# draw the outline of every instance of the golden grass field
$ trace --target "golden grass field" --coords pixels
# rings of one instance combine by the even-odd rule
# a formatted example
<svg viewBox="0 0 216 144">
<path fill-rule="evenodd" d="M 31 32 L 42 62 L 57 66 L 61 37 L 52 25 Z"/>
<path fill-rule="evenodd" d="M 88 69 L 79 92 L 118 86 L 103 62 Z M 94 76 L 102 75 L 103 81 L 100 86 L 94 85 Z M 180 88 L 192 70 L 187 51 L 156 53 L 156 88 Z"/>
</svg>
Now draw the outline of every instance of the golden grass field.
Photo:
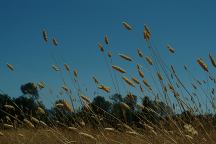
<svg viewBox="0 0 216 144">
<path fill-rule="evenodd" d="M 150 132 L 136 133 L 113 131 L 106 130 L 102 131 L 93 130 L 89 129 L 85 130 L 85 129 L 75 131 L 63 129 L 59 129 L 56 131 L 48 129 L 39 129 L 35 130 L 29 129 L 20 129 L 16 130 L 12 130 L 4 131 L 4 136 L 1 136 L 0 139 L 2 144 L 9 144 L 13 143 L 20 144 L 26 143 L 31 144 L 44 144 L 51 143 L 56 144 L 61 143 L 74 144 L 72 143 L 85 144 L 93 144 L 97 143 L 106 144 L 135 144 L 133 143 L 139 144 L 162 143 L 170 144 L 177 143 L 181 144 L 190 143 L 204 144 L 209 143 L 215 143 L 205 138 L 205 134 L 199 134 L 199 136 L 193 138 L 187 137 L 187 136 L 183 138 L 179 133 L 179 132 L 172 131 L 165 133 L 159 133 L 155 134 Z M 96 138 L 96 140 L 79 134 L 79 132 L 84 132 L 90 134 Z M 211 131 L 208 136 L 212 137 L 212 140 L 215 141 L 216 139 L 215 131 Z"/>
</svg>

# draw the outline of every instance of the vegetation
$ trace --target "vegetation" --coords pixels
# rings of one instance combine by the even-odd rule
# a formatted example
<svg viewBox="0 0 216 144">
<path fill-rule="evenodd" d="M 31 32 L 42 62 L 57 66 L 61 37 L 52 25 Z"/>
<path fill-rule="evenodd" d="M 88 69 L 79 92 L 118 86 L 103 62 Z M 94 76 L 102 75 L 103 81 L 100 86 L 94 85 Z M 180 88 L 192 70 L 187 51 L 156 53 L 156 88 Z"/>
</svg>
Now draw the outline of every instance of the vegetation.
<svg viewBox="0 0 216 144">
<path fill-rule="evenodd" d="M 73 79 L 71 88 L 62 77 L 62 85 L 60 93 L 69 99 L 69 102 L 63 97 L 57 100 L 50 109 L 47 109 L 40 99 L 40 90 L 46 88 L 46 84 L 42 81 L 38 83 L 32 82 L 27 83 L 21 86 L 22 95 L 18 97 L 13 98 L 1 91 L 0 96 L 0 143 L 129 143 L 189 143 L 216 143 L 215 126 L 216 126 L 215 103 L 215 93 L 216 79 L 214 71 L 210 70 L 209 67 L 202 58 L 197 58 L 197 64 L 201 67 L 203 75 L 207 75 L 207 79 L 201 80 L 195 77 L 186 65 L 184 67 L 185 72 L 190 75 L 192 79 L 188 86 L 179 76 L 173 65 L 168 65 L 161 56 L 157 49 L 153 47 L 151 41 L 152 35 L 148 27 L 144 26 L 143 34 L 147 50 L 150 52 L 150 56 L 144 55 L 141 49 L 137 49 L 137 58 L 133 58 L 126 54 L 122 53 L 118 54 L 119 58 L 129 65 L 135 66 L 136 73 L 132 74 L 123 68 L 114 63 L 112 51 L 108 50 L 110 42 L 106 34 L 104 40 L 105 46 L 99 41 L 98 47 L 105 60 L 111 80 L 113 84 L 112 89 L 99 81 L 94 75 L 93 80 L 96 86 L 96 92 L 92 101 L 90 100 L 91 96 L 87 96 L 85 91 L 80 84 L 79 74 L 77 69 L 72 70 L 68 64 L 63 63 L 64 69 L 55 64 L 50 67 L 56 72 L 66 72 L 69 79 Z M 126 22 L 122 22 L 122 26 L 129 32 L 133 32 L 133 27 Z M 212 54 L 209 54 L 209 59 L 213 69 L 216 68 L 216 61 Z M 48 33 L 45 29 L 42 34 L 46 44 L 49 40 Z M 175 54 L 175 49 L 168 45 L 167 48 L 171 56 Z M 52 38 L 52 42 L 55 47 L 59 44 L 56 38 Z M 12 64 L 6 64 L 9 70 L 16 71 Z M 99 91 L 109 96 L 109 99 L 102 95 L 97 94 Z M 202 102 L 203 94 L 208 101 L 206 103 Z M 142 64 L 136 63 L 138 58 L 144 63 Z M 203 109 L 206 104 L 207 108 Z"/>
</svg>

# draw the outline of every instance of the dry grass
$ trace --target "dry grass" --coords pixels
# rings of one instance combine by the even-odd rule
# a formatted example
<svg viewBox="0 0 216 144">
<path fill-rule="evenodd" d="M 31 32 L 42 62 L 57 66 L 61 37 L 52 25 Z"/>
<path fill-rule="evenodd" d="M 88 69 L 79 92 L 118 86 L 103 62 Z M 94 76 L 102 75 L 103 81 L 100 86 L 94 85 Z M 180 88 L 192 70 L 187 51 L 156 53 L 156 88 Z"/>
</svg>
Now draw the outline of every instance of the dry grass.
<svg viewBox="0 0 216 144">
<path fill-rule="evenodd" d="M 171 131 L 157 132 L 158 131 L 150 132 L 151 131 L 140 133 L 141 132 L 129 131 L 121 132 L 117 131 L 112 128 L 107 128 L 102 131 L 98 131 L 93 129 L 84 129 L 80 130 L 76 129 L 60 129 L 56 130 L 44 129 L 39 129 L 35 130 L 29 129 L 7 130 L 0 132 L 0 143 L 5 144 L 21 144 L 25 143 L 32 144 L 55 144 L 64 143 L 71 144 L 75 143 L 80 144 L 94 144 L 98 143 L 103 144 L 135 144 L 133 143 L 141 144 L 160 143 L 171 144 L 176 143 L 181 144 L 190 143 L 194 143 L 198 144 L 203 143 L 212 143 L 202 133 L 198 136 L 193 137 L 185 134 L 185 138 L 183 138 L 179 133 L 175 131 Z M 214 142 L 216 139 L 216 131 L 213 131 L 208 134 L 213 138 Z M 166 137 L 168 133 L 169 137 Z M 152 133 L 157 133 L 156 135 Z"/>
<path fill-rule="evenodd" d="M 202 58 L 197 58 L 197 63 L 205 72 L 209 79 L 201 81 L 194 77 L 191 73 L 188 67 L 184 65 L 185 70 L 192 80 L 189 84 L 193 87 L 193 91 L 185 85 L 179 77 L 173 65 L 168 66 L 163 60 L 157 50 L 152 47 L 150 41 L 152 40 L 150 29 L 146 25 L 143 32 L 147 47 L 151 53 L 151 57 L 145 56 L 141 49 L 136 50 L 138 57 L 133 59 L 129 56 L 124 54 L 115 54 L 128 63 L 127 65 L 134 64 L 137 68 L 136 74 L 131 74 L 119 66 L 113 65 L 111 50 L 107 52 L 110 62 L 107 61 L 107 57 L 104 53 L 106 49 L 110 44 L 108 36 L 104 36 L 105 48 L 99 41 L 98 48 L 105 58 L 105 62 L 107 66 L 114 89 L 120 93 L 119 86 L 126 85 L 124 92 L 127 92 L 129 103 L 123 102 L 119 102 L 119 112 L 123 118 L 121 119 L 111 113 L 107 112 L 97 106 L 97 110 L 101 110 L 104 115 L 96 114 L 92 109 L 91 101 L 88 96 L 84 96 L 87 92 L 83 90 L 80 83 L 77 69 L 71 70 L 68 64 L 63 63 L 64 70 L 56 65 L 52 65 L 52 69 L 61 73 L 66 71 L 68 77 L 75 80 L 71 82 L 75 88 L 71 88 L 62 77 L 63 85 L 60 89 L 72 100 L 69 104 L 64 98 L 57 103 L 55 103 L 53 108 L 59 110 L 66 110 L 66 112 L 59 117 L 68 121 L 64 123 L 57 120 L 48 120 L 46 123 L 40 119 L 32 116 L 32 114 L 26 114 L 24 120 L 18 120 L 16 115 L 9 114 L 18 109 L 16 105 L 5 104 L 3 112 L 7 114 L 4 120 L 1 120 L 0 143 L 5 144 L 21 144 L 25 143 L 32 144 L 40 143 L 41 144 L 56 143 L 69 144 L 75 143 L 82 144 L 116 144 L 155 144 L 160 143 L 169 144 L 173 144 L 216 143 L 216 132 L 213 123 L 214 118 L 209 118 L 203 117 L 199 119 L 197 115 L 190 116 L 191 113 L 202 114 L 202 108 L 199 97 L 196 94 L 199 89 L 212 106 L 214 112 L 216 108 L 214 103 L 215 97 L 214 88 L 206 90 L 202 86 L 206 84 L 210 87 L 209 80 L 215 86 L 215 78 L 207 64 Z M 146 105 L 137 103 L 132 109 L 134 97 L 131 91 L 139 93 L 142 98 L 148 95 L 152 96 L 155 100 L 165 101 L 167 105 L 172 106 L 175 113 L 178 106 L 180 112 L 188 112 L 185 117 L 173 116 L 162 108 L 157 108 L 163 109 L 166 116 L 163 116 L 158 113 L 156 108 L 154 109 L 146 107 Z M 72 98 L 74 98 L 72 94 L 77 93 L 84 114 L 81 117 L 77 118 Z M 107 93 L 114 92 L 111 88 L 103 84 L 93 75 L 93 79 L 97 90 Z M 141 110 L 136 112 L 137 123 L 128 121 L 127 116 L 128 112 L 135 111 L 136 109 Z M 40 107 L 37 107 L 36 114 L 46 117 L 46 111 Z M 132 27 L 126 21 L 121 24 L 126 30 L 131 31 Z M 36 85 L 40 90 L 46 88 L 45 82 L 41 81 Z M 209 59 L 213 67 L 216 67 L 215 58 L 209 53 Z M 48 42 L 48 33 L 45 29 L 42 33 L 43 38 L 46 43 Z M 168 51 L 173 54 L 176 54 L 175 49 L 168 45 Z M 53 46 L 58 46 L 58 42 L 56 38 L 51 39 Z M 10 71 L 14 71 L 13 64 L 5 64 Z M 73 114 L 73 122 L 67 118 L 69 112 Z M 137 64 L 138 58 L 146 63 L 143 65 Z M 150 76 L 144 78 L 144 73 L 148 72 Z M 113 73 L 112 69 L 118 72 L 118 77 Z M 151 121 L 146 117 L 151 117 Z M 19 127 L 16 126 L 19 121 Z M 12 117 L 15 120 L 12 122 Z"/>
</svg>

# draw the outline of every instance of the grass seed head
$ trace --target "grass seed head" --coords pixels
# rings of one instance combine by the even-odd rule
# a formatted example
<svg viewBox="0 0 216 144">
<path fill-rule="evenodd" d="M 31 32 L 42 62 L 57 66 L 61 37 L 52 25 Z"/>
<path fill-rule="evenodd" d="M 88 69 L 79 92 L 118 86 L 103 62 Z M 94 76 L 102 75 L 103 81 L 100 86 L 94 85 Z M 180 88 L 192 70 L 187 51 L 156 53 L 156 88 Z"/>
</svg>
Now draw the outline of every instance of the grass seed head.
<svg viewBox="0 0 216 144">
<path fill-rule="evenodd" d="M 144 55 L 142 51 L 138 48 L 137 49 L 138 56 L 142 58 L 143 56 L 144 58 Z"/>
<path fill-rule="evenodd" d="M 214 57 L 209 53 L 209 58 L 213 66 L 216 68 L 216 61 Z"/>
<path fill-rule="evenodd" d="M 161 82 L 163 79 L 162 75 L 158 72 L 157 73 L 158 78 Z"/>
<path fill-rule="evenodd" d="M 113 128 L 104 128 L 105 131 L 109 131 L 112 132 L 116 130 Z"/>
<path fill-rule="evenodd" d="M 87 103 L 91 103 L 91 102 L 87 96 L 82 95 L 80 96 L 83 101 Z"/>
<path fill-rule="evenodd" d="M 138 72 L 141 78 L 144 78 L 144 72 L 140 69 L 138 69 Z"/>
<path fill-rule="evenodd" d="M 46 114 L 45 110 L 43 108 L 39 107 L 37 109 L 37 113 L 40 114 Z"/>
<path fill-rule="evenodd" d="M 130 101 L 134 101 L 136 97 L 130 92 L 129 93 L 126 98 L 128 98 Z"/>
<path fill-rule="evenodd" d="M 33 121 L 33 122 L 38 124 L 39 122 L 40 121 L 36 118 L 35 117 L 31 117 L 31 121 Z"/>
<path fill-rule="evenodd" d="M 204 71 L 208 72 L 208 66 L 200 57 L 198 60 L 197 58 L 197 62 Z"/>
<path fill-rule="evenodd" d="M 126 131 L 126 133 L 131 135 L 138 136 L 139 134 L 135 131 Z"/>
<path fill-rule="evenodd" d="M 12 64 L 6 63 L 8 64 L 6 64 L 9 70 L 14 71 L 14 68 Z"/>
<path fill-rule="evenodd" d="M 129 110 L 130 108 L 126 103 L 122 102 L 120 104 L 121 109 L 124 110 Z"/>
<path fill-rule="evenodd" d="M 75 77 L 78 77 L 78 70 L 76 69 L 75 68 L 73 72 Z"/>
<path fill-rule="evenodd" d="M 22 120 L 24 121 L 26 125 L 30 128 L 35 128 L 35 126 L 28 120 L 26 119 Z"/>
<path fill-rule="evenodd" d="M 69 92 L 70 91 L 68 87 L 65 85 L 63 85 L 62 88 L 65 92 Z"/>
<path fill-rule="evenodd" d="M 45 42 L 48 42 L 48 32 L 45 30 L 42 31 L 43 38 Z"/>
<path fill-rule="evenodd" d="M 139 64 L 136 65 L 137 70 L 141 69 L 143 67 Z"/>
<path fill-rule="evenodd" d="M 70 73 L 70 69 L 69 65 L 65 63 L 64 66 L 64 67 L 68 73 Z"/>
<path fill-rule="evenodd" d="M 66 100 L 63 100 L 62 104 L 64 105 L 64 108 L 70 112 L 73 112 L 73 109 L 72 108 Z"/>
<path fill-rule="evenodd" d="M 143 82 L 146 87 L 151 88 L 151 87 L 147 81 L 147 80 L 144 79 Z"/>
<path fill-rule="evenodd" d="M 189 124 L 185 124 L 184 127 L 185 131 L 189 133 L 194 136 L 194 135 L 198 135 L 198 133 L 193 126 Z"/>
<path fill-rule="evenodd" d="M 101 52 L 104 52 L 104 49 L 101 43 L 99 41 L 98 43 L 98 47 Z"/>
<path fill-rule="evenodd" d="M 93 136 L 89 134 L 83 132 L 79 132 L 79 136 L 80 135 L 93 140 L 96 141 L 98 140 Z"/>
<path fill-rule="evenodd" d="M 189 135 L 185 135 L 186 138 L 190 140 L 193 140 L 193 137 Z"/>
<path fill-rule="evenodd" d="M 153 65 L 153 62 L 151 58 L 147 56 L 145 58 L 147 62 L 149 65 Z"/>
<path fill-rule="evenodd" d="M 15 110 L 14 106 L 6 104 L 3 106 L 8 109 Z"/>
<path fill-rule="evenodd" d="M 192 85 L 194 89 L 197 89 L 196 85 L 192 83 L 191 85 Z"/>
<path fill-rule="evenodd" d="M 135 87 L 135 84 L 130 80 L 126 77 L 124 76 L 122 76 L 122 79 L 129 85 L 133 87 Z"/>
<path fill-rule="evenodd" d="M 98 84 L 99 84 L 99 82 L 95 76 L 92 77 L 95 83 Z"/>
<path fill-rule="evenodd" d="M 60 68 L 58 66 L 54 65 L 52 65 L 53 70 L 58 71 L 60 71 Z"/>
<path fill-rule="evenodd" d="M 170 53 L 175 53 L 175 49 L 173 48 L 169 45 L 167 45 L 167 49 L 168 49 Z"/>
<path fill-rule="evenodd" d="M 24 135 L 20 133 L 17 135 L 20 137 L 24 137 Z"/>
<path fill-rule="evenodd" d="M 104 85 L 99 85 L 98 88 L 106 92 L 107 93 L 111 92 L 110 91 L 110 88 Z"/>
<path fill-rule="evenodd" d="M 105 44 L 109 45 L 107 44 L 109 44 L 109 40 L 107 35 L 106 34 L 104 38 Z"/>
<path fill-rule="evenodd" d="M 12 126 L 14 125 L 7 124 L 3 124 L 4 128 L 9 129 L 15 128 Z"/>
<path fill-rule="evenodd" d="M 144 88 L 143 90 L 141 83 L 140 86 L 140 90 L 143 94 L 144 92 Z"/>
<path fill-rule="evenodd" d="M 143 110 L 145 108 L 142 104 L 138 104 L 136 105 L 138 109 Z"/>
<path fill-rule="evenodd" d="M 135 77 L 133 75 L 132 80 L 132 81 L 136 83 L 136 84 L 140 84 L 139 80 Z"/>
<path fill-rule="evenodd" d="M 125 73 L 127 72 L 123 69 L 117 66 L 113 65 L 112 64 L 112 68 L 117 71 L 121 73 Z"/>
<path fill-rule="evenodd" d="M 57 108 L 63 108 L 64 106 L 64 104 L 62 103 L 58 103 L 54 106 Z"/>
<path fill-rule="evenodd" d="M 132 27 L 126 22 L 122 22 L 123 27 L 128 30 L 130 30 L 128 31 L 132 30 Z"/>
<path fill-rule="evenodd" d="M 129 61 L 133 61 L 133 59 L 127 55 L 123 54 L 117 54 L 123 59 Z"/>
<path fill-rule="evenodd" d="M 11 120 L 9 116 L 6 116 L 6 120 L 10 122 Z"/>
<path fill-rule="evenodd" d="M 79 122 L 80 126 L 84 127 L 86 125 L 84 121 L 82 120 Z"/>
<path fill-rule="evenodd" d="M 56 38 L 54 38 L 53 37 L 52 42 L 54 46 L 58 46 L 58 42 Z"/>
<path fill-rule="evenodd" d="M 37 85 L 39 88 L 40 89 L 46 88 L 45 87 L 45 82 L 44 81 L 40 81 Z"/>
<path fill-rule="evenodd" d="M 168 85 L 170 90 L 172 91 L 176 91 L 175 90 L 173 86 L 172 84 L 171 86 L 170 82 Z"/>
<path fill-rule="evenodd" d="M 151 34 L 149 29 L 145 24 L 144 29 L 144 33 L 143 31 L 144 37 L 144 38 L 146 41 L 150 40 Z"/>
<path fill-rule="evenodd" d="M 78 132 L 78 129 L 75 127 L 68 127 L 68 130 L 76 132 Z"/>
<path fill-rule="evenodd" d="M 0 136 L 4 136 L 4 133 L 0 131 Z"/>
<path fill-rule="evenodd" d="M 184 68 L 187 72 L 188 69 L 186 65 L 184 65 Z"/>
<path fill-rule="evenodd" d="M 108 57 L 111 58 L 112 56 L 112 52 L 110 50 L 108 53 Z"/>
<path fill-rule="evenodd" d="M 47 127 L 48 126 L 45 122 L 41 121 L 39 121 L 39 124 L 43 126 L 43 127 Z"/>
</svg>

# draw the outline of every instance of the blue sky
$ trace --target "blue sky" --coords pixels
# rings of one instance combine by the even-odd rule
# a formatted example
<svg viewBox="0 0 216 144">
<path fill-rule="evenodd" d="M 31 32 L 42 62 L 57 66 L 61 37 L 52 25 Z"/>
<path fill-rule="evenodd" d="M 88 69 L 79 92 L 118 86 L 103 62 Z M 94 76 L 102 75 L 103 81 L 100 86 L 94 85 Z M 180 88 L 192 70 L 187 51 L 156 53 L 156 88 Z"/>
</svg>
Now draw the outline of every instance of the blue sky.
<svg viewBox="0 0 216 144">
<path fill-rule="evenodd" d="M 153 45 L 158 48 L 161 54 L 169 64 L 174 64 L 181 75 L 183 72 L 182 65 L 186 64 L 190 66 L 196 76 L 202 77 L 203 73 L 196 65 L 196 57 L 203 57 L 209 64 L 208 57 L 209 51 L 216 57 L 216 45 L 215 41 L 216 27 L 215 29 L 216 21 L 215 17 L 216 11 L 216 2 L 213 0 L 206 1 L 202 0 L 143 0 L 111 0 L 107 1 L 99 0 L 60 0 L 19 0 L 2 0 L 0 3 L 0 67 L 0 79 L 1 83 L 0 88 L 11 96 L 17 97 L 22 94 L 19 89 L 20 85 L 30 81 L 37 82 L 43 80 L 54 92 L 51 96 L 47 90 L 41 91 L 42 99 L 46 105 L 50 105 L 56 97 L 55 92 L 62 84 L 60 75 L 52 71 L 51 65 L 55 63 L 51 55 L 57 58 L 60 63 L 68 63 L 72 69 L 77 68 L 79 72 L 80 82 L 84 87 L 93 88 L 92 84 L 91 76 L 96 75 L 101 81 L 109 86 L 112 86 L 109 75 L 104 63 L 104 59 L 98 50 L 97 45 L 98 41 L 102 41 L 105 34 L 109 35 L 110 43 L 109 48 L 113 51 L 116 64 L 126 67 L 130 67 L 125 63 L 121 63 L 116 54 L 120 52 L 128 54 L 134 58 L 136 55 L 136 48 L 142 48 L 143 52 L 148 54 L 145 44 L 142 34 L 144 23 L 150 27 L 152 33 Z M 59 42 L 59 47 L 54 47 L 50 44 L 45 44 L 41 37 L 41 32 L 44 28 L 48 30 L 49 37 L 56 37 Z M 165 47 L 169 43 L 176 49 L 176 53 L 174 57 L 170 57 Z M 132 25 L 134 29 L 131 33 L 123 29 L 121 24 L 124 20 Z M 15 68 L 14 72 L 9 72 L 5 65 L 7 63 L 12 63 Z"/>
</svg>

